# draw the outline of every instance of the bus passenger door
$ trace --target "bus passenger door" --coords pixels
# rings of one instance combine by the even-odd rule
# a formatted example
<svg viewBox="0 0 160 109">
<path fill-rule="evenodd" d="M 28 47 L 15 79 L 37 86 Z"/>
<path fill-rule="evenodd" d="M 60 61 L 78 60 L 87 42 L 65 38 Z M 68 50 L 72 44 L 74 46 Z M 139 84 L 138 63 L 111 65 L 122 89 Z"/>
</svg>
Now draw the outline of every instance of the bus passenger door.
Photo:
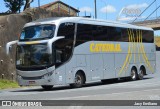
<svg viewBox="0 0 160 109">
<path fill-rule="evenodd" d="M 56 66 L 57 70 L 55 70 L 59 73 L 60 73 L 62 74 L 58 76 L 59 82 L 64 84 L 65 82 L 65 84 L 73 82 L 73 68 L 75 64 L 75 60 L 73 56 L 73 49 L 74 41 L 75 27 L 75 23 L 69 22 L 64 23 L 60 24 L 57 34 L 57 37 L 65 36 L 64 37 L 63 39 L 60 39 L 55 42 L 55 50 L 57 51 L 56 54 Z"/>
<path fill-rule="evenodd" d="M 102 54 L 94 54 L 92 55 L 91 56 L 91 78 L 94 82 L 94 80 L 99 80 L 103 78 L 103 65 Z"/>
<path fill-rule="evenodd" d="M 112 53 L 110 54 L 103 54 L 103 76 L 104 78 L 102 79 L 106 79 L 115 78 L 115 63 L 114 54 Z"/>
<path fill-rule="evenodd" d="M 65 63 L 64 62 L 64 58 L 63 60 L 64 55 L 64 51 L 61 49 L 57 49 L 56 47 L 55 54 L 55 69 L 56 67 L 55 74 L 55 79 L 54 77 L 56 84 L 65 84 L 66 79 L 65 81 L 66 73 L 65 75 L 66 71 L 65 73 L 66 69 L 66 66 L 61 64 Z"/>
</svg>

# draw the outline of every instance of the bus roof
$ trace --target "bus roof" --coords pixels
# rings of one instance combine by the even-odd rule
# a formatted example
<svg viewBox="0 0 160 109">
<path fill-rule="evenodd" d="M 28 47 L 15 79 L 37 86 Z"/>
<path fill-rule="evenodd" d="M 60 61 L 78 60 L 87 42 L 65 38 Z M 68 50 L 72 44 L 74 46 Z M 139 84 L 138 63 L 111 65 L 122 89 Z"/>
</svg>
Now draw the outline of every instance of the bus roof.
<svg viewBox="0 0 160 109">
<path fill-rule="evenodd" d="M 95 25 L 110 26 L 116 27 L 131 28 L 136 29 L 149 30 L 153 30 L 153 29 L 148 27 L 138 26 L 130 24 L 118 22 L 116 21 L 102 20 L 90 18 L 80 17 L 55 17 L 51 18 L 39 19 L 37 20 L 26 24 L 25 27 L 31 26 L 42 23 L 45 24 L 45 23 L 48 24 L 50 23 L 61 22 L 59 23 L 64 22 L 72 22 L 76 23 L 91 24 Z"/>
</svg>

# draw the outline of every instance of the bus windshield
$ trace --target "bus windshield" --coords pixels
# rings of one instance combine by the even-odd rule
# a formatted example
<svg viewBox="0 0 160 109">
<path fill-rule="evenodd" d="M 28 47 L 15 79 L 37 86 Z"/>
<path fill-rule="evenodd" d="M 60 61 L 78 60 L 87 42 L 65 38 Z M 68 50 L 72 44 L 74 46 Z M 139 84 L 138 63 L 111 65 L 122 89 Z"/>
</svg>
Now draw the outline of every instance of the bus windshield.
<svg viewBox="0 0 160 109">
<path fill-rule="evenodd" d="M 56 25 L 35 25 L 37 26 L 32 26 L 24 28 L 21 33 L 20 40 L 20 41 L 29 40 L 39 40 L 52 38 L 54 36 L 55 26 Z"/>
<path fill-rule="evenodd" d="M 37 44 L 35 45 L 18 45 L 17 48 L 16 63 L 17 68 L 24 68 L 39 67 L 45 67 L 49 66 L 53 64 L 52 57 L 52 56 L 49 52 L 48 54 L 47 44 Z"/>
</svg>

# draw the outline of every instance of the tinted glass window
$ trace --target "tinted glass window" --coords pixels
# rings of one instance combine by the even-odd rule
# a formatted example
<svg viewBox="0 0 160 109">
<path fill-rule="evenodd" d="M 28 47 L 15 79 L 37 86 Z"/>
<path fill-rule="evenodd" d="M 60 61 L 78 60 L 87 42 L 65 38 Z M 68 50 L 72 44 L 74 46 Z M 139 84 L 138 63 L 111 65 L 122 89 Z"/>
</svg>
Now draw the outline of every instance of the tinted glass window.
<svg viewBox="0 0 160 109">
<path fill-rule="evenodd" d="M 36 44 L 32 45 L 19 45 L 17 46 L 16 65 L 17 69 L 22 70 L 30 70 L 43 69 L 50 66 L 54 64 L 54 61 L 52 61 L 52 57 L 50 53 L 48 53 L 47 44 Z"/>
<path fill-rule="evenodd" d="M 142 31 L 143 37 L 143 42 L 152 43 L 154 42 L 154 38 L 153 31 L 149 31 L 145 30 L 146 31 Z"/>
<path fill-rule="evenodd" d="M 56 67 L 60 66 L 61 65 L 67 61 L 68 61 L 72 54 L 74 39 L 75 25 L 76 24 L 72 23 L 68 22 L 70 23 L 62 23 L 59 27 L 57 36 L 65 36 L 65 38 L 57 40 L 55 43 L 55 49 L 56 63 Z"/>
<path fill-rule="evenodd" d="M 37 25 L 35 26 L 27 27 L 23 29 L 20 37 L 20 40 L 36 40 L 45 39 L 52 38 L 54 36 L 55 26 L 56 25 Z"/>
<path fill-rule="evenodd" d="M 126 28 L 122 28 L 121 31 L 121 41 L 126 42 L 128 42 L 129 41 L 128 32 Z"/>
<path fill-rule="evenodd" d="M 130 41 L 128 42 L 138 42 L 138 36 L 139 36 L 137 32 L 138 32 L 138 30 L 132 29 L 129 28 L 128 31 L 127 35 L 128 33 L 128 39 L 130 36 Z"/>
<path fill-rule="evenodd" d="M 142 34 L 142 42 L 147 43 L 153 43 L 154 39 L 153 31 L 144 30 L 132 29 L 128 29 L 128 33 L 126 34 L 129 34 L 129 32 L 132 37 L 132 42 L 135 42 L 133 41 L 137 42 L 141 41 L 140 40 L 138 36 L 141 36 Z M 129 35 L 128 36 L 129 38 Z"/>
<path fill-rule="evenodd" d="M 92 25 L 84 24 L 78 24 L 77 27 L 77 31 L 76 44 L 77 45 L 81 44 L 87 41 L 92 41 L 93 39 L 92 30 L 92 28 L 93 30 Z"/>
<path fill-rule="evenodd" d="M 103 26 L 99 26 L 95 25 L 93 27 L 93 33 L 92 31 L 94 39 L 94 40 L 99 41 L 107 41 L 107 27 Z"/>
<path fill-rule="evenodd" d="M 117 27 L 108 27 L 108 40 L 111 41 L 120 41 L 122 37 L 121 36 L 121 30 L 122 32 L 121 28 Z"/>
<path fill-rule="evenodd" d="M 68 39 L 73 40 L 74 38 L 74 29 L 75 31 L 74 27 L 75 29 L 75 24 L 73 23 L 67 22 L 69 23 L 62 23 L 59 27 L 57 36 L 65 36 L 65 39 Z"/>
<path fill-rule="evenodd" d="M 138 35 L 137 31 L 138 31 L 140 30 L 126 28 L 118 27 L 102 26 L 98 25 L 82 24 L 78 24 L 77 30 L 77 34 L 76 45 L 78 45 L 88 41 L 93 41 L 91 40 L 98 41 L 116 41 L 125 42 L 129 42 L 129 35 L 132 36 L 132 43 L 133 41 L 137 42 L 139 41 L 138 39 Z M 143 31 L 143 42 L 152 43 L 153 41 L 153 32 L 151 31 Z"/>
</svg>

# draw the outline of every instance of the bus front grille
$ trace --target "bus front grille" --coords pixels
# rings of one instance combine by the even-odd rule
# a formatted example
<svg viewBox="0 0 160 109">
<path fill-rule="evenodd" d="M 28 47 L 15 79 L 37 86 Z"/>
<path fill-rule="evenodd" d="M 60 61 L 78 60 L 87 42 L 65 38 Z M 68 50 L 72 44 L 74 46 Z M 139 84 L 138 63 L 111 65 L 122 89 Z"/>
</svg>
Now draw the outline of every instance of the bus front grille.
<svg viewBox="0 0 160 109">
<path fill-rule="evenodd" d="M 21 77 L 25 80 L 35 80 L 42 79 L 43 76 L 31 77 L 23 77 L 23 76 Z"/>
</svg>

